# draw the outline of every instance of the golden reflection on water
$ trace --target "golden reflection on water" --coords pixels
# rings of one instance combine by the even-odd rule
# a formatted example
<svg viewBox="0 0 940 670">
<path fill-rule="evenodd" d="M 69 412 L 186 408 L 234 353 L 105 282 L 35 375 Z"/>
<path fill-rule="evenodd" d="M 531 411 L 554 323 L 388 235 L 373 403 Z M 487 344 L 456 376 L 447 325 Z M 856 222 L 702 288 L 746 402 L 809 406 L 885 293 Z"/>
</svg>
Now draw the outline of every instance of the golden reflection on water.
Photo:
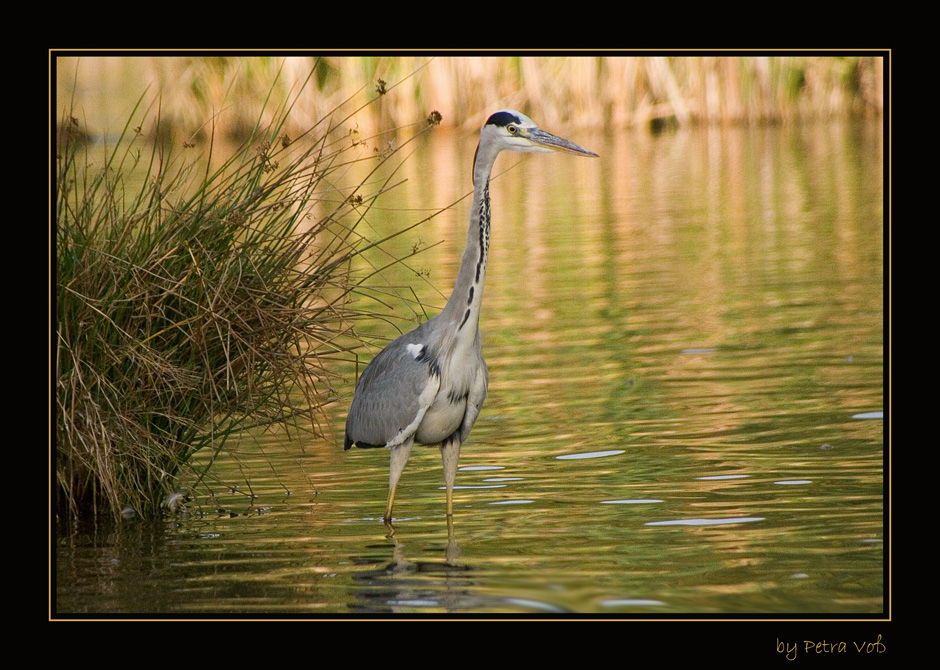
<svg viewBox="0 0 940 670">
<path fill-rule="evenodd" d="M 386 539 L 380 519 L 385 501 L 387 454 L 378 450 L 341 451 L 342 424 L 356 375 L 351 364 L 335 413 L 336 443 L 265 443 L 263 455 L 246 446 L 238 458 L 213 470 L 221 481 L 250 479 L 264 513 L 183 519 L 172 555 L 210 584 L 214 574 L 199 556 L 225 551 L 257 582 L 274 584 L 269 599 L 244 600 L 230 580 L 218 600 L 202 601 L 196 584 L 181 577 L 175 603 L 161 598 L 164 607 L 185 611 L 236 610 L 410 612 L 713 612 L 877 612 L 882 610 L 883 421 L 852 416 L 883 409 L 883 209 L 881 136 L 873 125 L 818 124 L 796 127 L 706 129 L 654 136 L 631 132 L 571 137 L 602 157 L 580 162 L 561 155 L 500 157 L 491 189 L 494 217 L 481 331 L 491 382 L 483 413 L 462 453 L 455 494 L 455 534 L 462 554 L 449 561 L 438 451 L 416 449 L 402 479 L 395 537 Z M 401 169 L 407 181 L 373 208 L 362 232 L 381 237 L 467 194 L 475 138 L 459 138 L 435 133 Z M 447 300 L 466 237 L 467 200 L 393 242 L 400 250 L 428 248 L 388 277 L 391 286 L 413 289 L 432 316 Z M 413 303 L 390 302 L 403 330 L 417 319 Z M 376 343 L 396 335 L 388 321 L 375 320 Z M 267 567 L 252 564 L 259 550 Z"/>
</svg>

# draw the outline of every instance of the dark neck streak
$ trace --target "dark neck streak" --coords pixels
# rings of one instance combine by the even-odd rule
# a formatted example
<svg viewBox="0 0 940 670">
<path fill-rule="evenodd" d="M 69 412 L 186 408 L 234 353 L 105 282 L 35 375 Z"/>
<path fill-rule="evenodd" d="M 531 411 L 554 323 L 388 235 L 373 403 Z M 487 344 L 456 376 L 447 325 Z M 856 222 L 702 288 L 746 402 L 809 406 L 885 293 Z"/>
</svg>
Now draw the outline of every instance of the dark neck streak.
<svg viewBox="0 0 940 670">
<path fill-rule="evenodd" d="M 487 180 L 484 186 L 482 199 L 479 208 L 479 218 L 478 225 L 479 235 L 478 246 L 478 258 L 476 266 L 475 280 L 475 284 L 482 285 L 485 274 L 488 251 L 490 231 L 490 211 L 489 180 Z M 468 304 L 472 302 L 473 294 L 473 287 L 471 287 Z"/>
<path fill-rule="evenodd" d="M 453 336 L 459 341 L 473 341 L 478 330 L 479 316 L 486 271 L 490 233 L 490 211 L 489 182 L 488 177 L 475 195 L 468 233 L 467 245 L 463 254 L 457 279 L 452 293 L 444 311 L 448 321 L 456 326 Z"/>
</svg>

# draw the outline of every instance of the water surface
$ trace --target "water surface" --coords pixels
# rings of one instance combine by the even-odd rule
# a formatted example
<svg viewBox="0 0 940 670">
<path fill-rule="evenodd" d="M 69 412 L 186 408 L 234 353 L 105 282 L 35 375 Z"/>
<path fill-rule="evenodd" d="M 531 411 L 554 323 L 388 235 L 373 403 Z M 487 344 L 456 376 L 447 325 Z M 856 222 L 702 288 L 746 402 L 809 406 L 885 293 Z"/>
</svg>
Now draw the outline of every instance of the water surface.
<svg viewBox="0 0 940 670">
<path fill-rule="evenodd" d="M 867 614 L 884 612 L 884 525 L 883 161 L 880 129 L 873 125 L 819 124 L 795 127 L 713 129 L 661 135 L 567 133 L 602 156 L 595 160 L 537 155 L 500 157 L 492 188 L 494 223 L 481 330 L 492 382 L 483 413 L 463 451 L 455 496 L 454 542 L 448 540 L 438 451 L 415 448 L 396 498 L 394 536 L 382 524 L 387 482 L 387 454 L 378 450 L 342 450 L 342 424 L 355 382 L 352 366 L 332 417 L 335 440 L 313 441 L 276 433 L 247 439 L 212 469 L 214 498 L 193 500 L 186 514 L 157 525 L 133 522 L 116 529 L 79 529 L 56 538 L 54 607 L 58 613 L 93 614 L 481 614 Z M 405 165 L 406 185 L 368 220 L 378 230 L 414 222 L 419 209 L 445 206 L 467 192 L 474 140 L 438 134 Z M 397 242 L 430 247 L 390 282 L 413 288 L 431 313 L 445 303 L 465 241 L 467 200 Z M 375 323 L 375 336 L 395 335 L 388 322 Z"/>
</svg>

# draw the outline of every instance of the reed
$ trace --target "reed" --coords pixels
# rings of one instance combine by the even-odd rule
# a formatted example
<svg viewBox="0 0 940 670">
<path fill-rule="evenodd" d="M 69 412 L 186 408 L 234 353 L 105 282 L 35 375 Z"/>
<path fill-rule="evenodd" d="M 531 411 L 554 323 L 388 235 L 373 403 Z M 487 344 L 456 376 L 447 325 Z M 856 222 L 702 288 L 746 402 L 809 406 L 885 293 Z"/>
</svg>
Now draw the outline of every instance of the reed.
<svg viewBox="0 0 940 670">
<path fill-rule="evenodd" d="M 477 129 L 493 109 L 508 107 L 530 113 L 547 127 L 581 126 L 632 127 L 702 124 L 786 122 L 811 119 L 876 116 L 882 113 L 884 90 L 884 54 L 831 55 L 796 51 L 769 55 L 663 55 L 625 51 L 614 54 L 538 56 L 524 54 L 504 56 L 474 55 L 469 56 L 384 54 L 365 56 L 335 54 L 319 57 L 167 57 L 82 59 L 89 82 L 97 77 L 103 83 L 125 79 L 152 82 L 176 91 L 165 98 L 164 117 L 176 127 L 190 128 L 197 119 L 204 118 L 237 101 L 235 113 L 227 115 L 225 132 L 237 134 L 251 127 L 262 103 L 249 93 L 279 78 L 274 93 L 282 97 L 313 68 L 316 76 L 302 96 L 299 111 L 291 121 L 305 127 L 343 101 L 375 90 L 377 81 L 397 82 L 397 95 L 384 98 L 359 117 L 360 131 L 369 135 L 380 128 L 405 124 L 430 108 L 442 111 L 449 125 Z"/>
<path fill-rule="evenodd" d="M 350 139 L 347 118 L 337 107 L 298 137 L 285 129 L 306 82 L 278 103 L 272 87 L 243 143 L 227 159 L 214 156 L 216 132 L 209 123 L 203 156 L 189 158 L 194 146 L 145 141 L 144 136 L 160 137 L 161 112 L 156 99 L 145 110 L 142 95 L 114 145 L 95 149 L 86 142 L 83 123 L 70 112 L 64 116 L 57 141 L 56 172 L 55 489 L 59 520 L 99 515 L 156 517 L 179 500 L 178 480 L 197 452 L 216 454 L 236 435 L 258 427 L 288 423 L 322 435 L 322 408 L 333 398 L 331 359 L 347 357 L 360 343 L 354 325 L 370 315 L 356 298 L 366 292 L 362 283 L 378 270 L 363 267 L 363 253 L 383 243 L 366 239 L 358 230 L 376 199 L 391 186 L 397 151 L 371 152 L 361 138 Z M 357 166 L 365 177 L 345 188 L 343 176 Z M 187 477 L 198 485 L 205 471 Z"/>
</svg>

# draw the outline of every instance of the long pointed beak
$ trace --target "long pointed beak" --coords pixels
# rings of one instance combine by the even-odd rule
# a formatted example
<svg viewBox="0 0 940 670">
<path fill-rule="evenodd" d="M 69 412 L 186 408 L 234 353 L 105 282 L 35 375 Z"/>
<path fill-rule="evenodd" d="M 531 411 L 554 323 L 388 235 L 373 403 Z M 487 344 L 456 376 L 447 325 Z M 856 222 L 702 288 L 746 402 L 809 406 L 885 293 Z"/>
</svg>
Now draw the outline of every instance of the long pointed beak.
<svg viewBox="0 0 940 670">
<path fill-rule="evenodd" d="M 537 128 L 528 131 L 526 137 L 533 142 L 549 151 L 559 151 L 572 154 L 593 157 L 597 157 L 599 155 L 574 143 Z"/>
</svg>

